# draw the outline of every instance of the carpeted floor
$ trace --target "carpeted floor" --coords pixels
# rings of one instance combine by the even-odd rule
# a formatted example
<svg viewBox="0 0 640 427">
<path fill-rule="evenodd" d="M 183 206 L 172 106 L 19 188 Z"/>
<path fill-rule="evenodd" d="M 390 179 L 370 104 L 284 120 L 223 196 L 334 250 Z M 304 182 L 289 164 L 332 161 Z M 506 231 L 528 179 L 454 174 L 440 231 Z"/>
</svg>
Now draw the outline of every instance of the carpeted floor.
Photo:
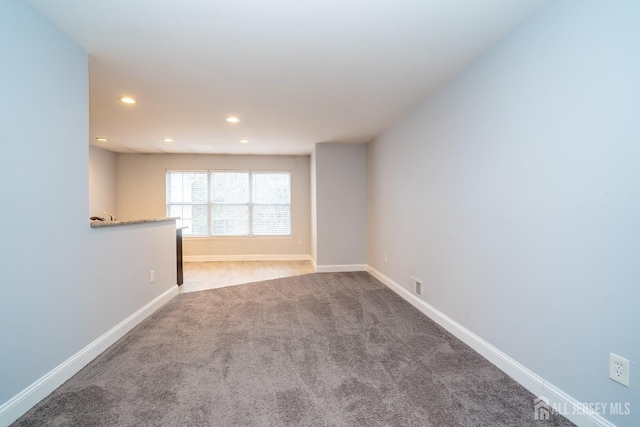
<svg viewBox="0 0 640 427">
<path fill-rule="evenodd" d="M 16 422 L 16 426 L 398 426 L 568 426 L 572 423 L 557 415 L 547 421 L 534 421 L 533 395 L 366 273 L 332 273 L 307 275 L 180 295 L 156 312 Z"/>
</svg>

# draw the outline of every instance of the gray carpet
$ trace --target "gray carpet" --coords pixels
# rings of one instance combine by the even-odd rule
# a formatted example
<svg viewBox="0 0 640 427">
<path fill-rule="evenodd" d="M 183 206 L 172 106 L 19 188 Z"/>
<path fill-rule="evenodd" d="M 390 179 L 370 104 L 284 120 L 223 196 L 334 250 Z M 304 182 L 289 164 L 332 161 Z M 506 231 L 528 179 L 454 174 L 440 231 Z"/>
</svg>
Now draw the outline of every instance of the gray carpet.
<svg viewBox="0 0 640 427">
<path fill-rule="evenodd" d="M 333 273 L 299 276 L 201 292 L 181 294 L 108 349 L 14 424 L 18 426 L 439 426 L 567 426 L 574 425 L 558 415 L 547 421 L 534 421 L 533 395 L 366 273 Z"/>
</svg>

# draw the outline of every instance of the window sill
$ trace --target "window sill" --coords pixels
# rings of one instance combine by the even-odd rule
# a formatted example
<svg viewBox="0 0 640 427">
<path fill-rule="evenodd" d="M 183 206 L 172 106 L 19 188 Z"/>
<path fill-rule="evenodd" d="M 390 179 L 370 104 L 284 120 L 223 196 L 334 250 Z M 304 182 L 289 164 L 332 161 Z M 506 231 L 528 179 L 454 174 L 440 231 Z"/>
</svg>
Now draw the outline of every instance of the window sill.
<svg viewBox="0 0 640 427">
<path fill-rule="evenodd" d="M 193 236 L 183 235 L 183 238 L 189 240 L 293 240 L 293 235 L 283 236 Z"/>
</svg>

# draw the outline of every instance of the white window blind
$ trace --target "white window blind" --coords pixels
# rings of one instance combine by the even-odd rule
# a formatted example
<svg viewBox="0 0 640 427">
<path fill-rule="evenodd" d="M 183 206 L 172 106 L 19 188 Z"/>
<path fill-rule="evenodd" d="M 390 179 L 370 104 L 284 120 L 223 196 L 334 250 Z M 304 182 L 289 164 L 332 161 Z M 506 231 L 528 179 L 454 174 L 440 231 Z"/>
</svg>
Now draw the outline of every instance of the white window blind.
<svg viewBox="0 0 640 427">
<path fill-rule="evenodd" d="M 284 236 L 291 235 L 291 172 L 214 171 L 167 171 L 166 179 L 167 185 L 167 216 L 180 216 L 179 225 L 190 227 L 182 232 L 186 235 L 201 236 Z"/>
<path fill-rule="evenodd" d="M 290 187 L 290 174 L 286 173 L 252 173 L 252 226 L 254 235 L 291 235 L 291 225 L 290 204 L 291 200 Z"/>
<path fill-rule="evenodd" d="M 249 176 L 249 172 L 211 172 L 212 228 L 212 235 L 227 236 L 241 236 L 250 234 L 249 220 L 250 214 L 250 208 L 249 203 L 250 199 Z"/>
<path fill-rule="evenodd" d="M 182 234 L 199 235 L 208 235 L 208 173 L 206 172 L 167 172 L 166 176 L 167 204 L 167 216 L 176 217 L 181 217 L 177 225 L 188 227 Z"/>
</svg>

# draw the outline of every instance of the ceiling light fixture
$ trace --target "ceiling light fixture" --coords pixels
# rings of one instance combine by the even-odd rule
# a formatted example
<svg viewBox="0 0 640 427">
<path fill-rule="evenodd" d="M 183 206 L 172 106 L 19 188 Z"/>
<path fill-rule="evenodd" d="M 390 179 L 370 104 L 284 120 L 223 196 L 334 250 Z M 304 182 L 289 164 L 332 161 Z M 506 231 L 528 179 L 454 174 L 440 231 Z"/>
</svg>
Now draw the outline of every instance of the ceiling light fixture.
<svg viewBox="0 0 640 427">
<path fill-rule="evenodd" d="M 136 104 L 136 100 L 130 97 L 124 96 L 119 98 L 120 101 L 127 104 Z"/>
<path fill-rule="evenodd" d="M 245 139 L 241 139 L 240 142 L 240 143 L 245 144 L 249 143 L 249 141 Z"/>
<path fill-rule="evenodd" d="M 96 137 L 95 139 L 98 141 L 103 142 L 107 142 L 109 141 L 108 138 L 102 137 Z"/>
<path fill-rule="evenodd" d="M 230 123 L 238 123 L 240 120 L 238 118 L 234 117 L 227 117 L 225 120 Z"/>
<path fill-rule="evenodd" d="M 174 142 L 175 141 L 171 138 L 165 138 L 164 137 L 163 142 L 168 143 Z"/>
</svg>

